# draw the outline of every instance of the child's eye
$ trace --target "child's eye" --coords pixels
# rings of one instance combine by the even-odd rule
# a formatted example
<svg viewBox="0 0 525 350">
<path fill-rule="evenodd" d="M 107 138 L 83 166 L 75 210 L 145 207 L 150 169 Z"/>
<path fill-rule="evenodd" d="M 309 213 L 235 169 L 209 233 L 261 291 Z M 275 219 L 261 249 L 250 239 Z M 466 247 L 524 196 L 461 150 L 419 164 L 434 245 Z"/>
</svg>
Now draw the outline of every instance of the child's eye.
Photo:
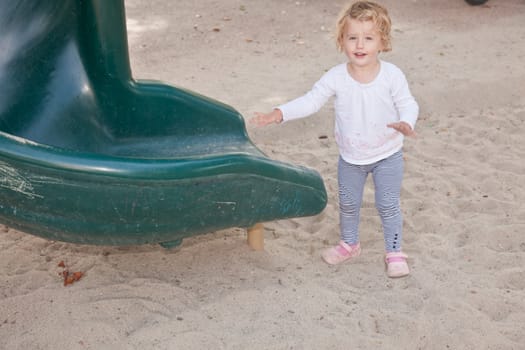
<svg viewBox="0 0 525 350">
<path fill-rule="evenodd" d="M 372 37 L 366 37 L 366 40 L 371 41 L 375 39 Z"/>
<path fill-rule="evenodd" d="M 348 37 L 348 40 L 356 40 L 356 37 L 352 36 Z"/>
</svg>

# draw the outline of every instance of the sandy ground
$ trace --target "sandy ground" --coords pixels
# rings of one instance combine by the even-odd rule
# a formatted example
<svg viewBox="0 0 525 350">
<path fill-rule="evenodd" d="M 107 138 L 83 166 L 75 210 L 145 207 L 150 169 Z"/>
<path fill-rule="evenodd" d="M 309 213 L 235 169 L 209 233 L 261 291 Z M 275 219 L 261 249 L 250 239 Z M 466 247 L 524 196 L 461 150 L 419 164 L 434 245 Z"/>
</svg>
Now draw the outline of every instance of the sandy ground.
<svg viewBox="0 0 525 350">
<path fill-rule="evenodd" d="M 244 230 L 235 228 L 184 240 L 180 248 L 168 251 L 158 246 L 122 247 L 85 246 L 48 241 L 5 227 L 0 233 L 0 349 L 525 349 L 525 330 L 525 0 L 490 0 L 486 6 L 472 7 L 460 0 L 384 0 L 392 15 L 394 26 L 393 51 L 382 57 L 404 69 L 422 111 L 417 127 L 419 138 L 405 142 L 406 171 L 401 200 L 405 219 L 405 251 L 409 254 L 412 273 L 408 278 L 393 280 L 386 278 L 383 262 L 383 238 L 370 184 L 366 187 L 361 226 L 363 253 L 354 263 L 329 268 L 319 259 L 320 250 L 338 241 L 338 218 L 336 172 L 337 151 L 333 138 L 333 109 L 330 103 L 315 116 L 283 125 L 249 130 L 251 138 L 269 157 L 318 169 L 325 181 L 330 200 L 325 211 L 316 217 L 266 223 L 266 250 L 258 253 L 247 248 Z M 335 49 L 331 34 L 333 22 L 344 1 L 294 0 L 202 0 L 198 1 L 126 0 L 131 60 L 135 77 L 161 80 L 196 91 L 236 107 L 247 119 L 256 111 L 265 111 L 306 91 L 327 69 L 345 60 Z M 64 288 L 57 264 L 62 260 L 73 270 L 86 272 L 83 280 Z"/>
</svg>

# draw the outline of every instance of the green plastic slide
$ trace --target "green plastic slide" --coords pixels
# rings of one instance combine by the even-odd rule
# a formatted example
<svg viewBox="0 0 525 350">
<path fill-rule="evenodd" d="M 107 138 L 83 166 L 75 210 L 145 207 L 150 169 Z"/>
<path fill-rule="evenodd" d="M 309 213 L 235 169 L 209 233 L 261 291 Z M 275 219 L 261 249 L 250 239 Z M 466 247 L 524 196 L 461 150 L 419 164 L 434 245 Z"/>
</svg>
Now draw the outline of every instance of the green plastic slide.
<svg viewBox="0 0 525 350">
<path fill-rule="evenodd" d="M 177 245 L 185 237 L 231 227 L 249 227 L 260 222 L 317 214 L 325 208 L 327 198 L 324 184 L 318 173 L 309 169 L 271 160 L 255 147 L 248 137 L 242 116 L 233 108 L 187 90 L 159 83 L 133 80 L 129 62 L 124 4 L 122 0 L 14 0 L 0 2 L 0 163 L 0 223 L 48 239 L 87 244 L 118 245 L 157 243 Z"/>
</svg>

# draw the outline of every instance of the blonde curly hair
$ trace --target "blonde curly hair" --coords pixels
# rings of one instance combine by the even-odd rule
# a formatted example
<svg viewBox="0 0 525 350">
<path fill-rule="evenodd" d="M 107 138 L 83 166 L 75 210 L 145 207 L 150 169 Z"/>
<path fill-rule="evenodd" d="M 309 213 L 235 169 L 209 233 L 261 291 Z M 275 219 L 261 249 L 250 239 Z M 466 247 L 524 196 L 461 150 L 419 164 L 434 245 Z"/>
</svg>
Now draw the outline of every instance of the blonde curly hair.
<svg viewBox="0 0 525 350">
<path fill-rule="evenodd" d="M 343 42 L 344 32 L 348 19 L 353 19 L 361 21 L 371 21 L 376 25 L 380 35 L 383 46 L 383 52 L 391 51 L 391 20 L 387 11 L 386 8 L 372 1 L 357 1 L 342 10 L 336 22 L 336 44 L 338 51 L 343 52 Z"/>
</svg>

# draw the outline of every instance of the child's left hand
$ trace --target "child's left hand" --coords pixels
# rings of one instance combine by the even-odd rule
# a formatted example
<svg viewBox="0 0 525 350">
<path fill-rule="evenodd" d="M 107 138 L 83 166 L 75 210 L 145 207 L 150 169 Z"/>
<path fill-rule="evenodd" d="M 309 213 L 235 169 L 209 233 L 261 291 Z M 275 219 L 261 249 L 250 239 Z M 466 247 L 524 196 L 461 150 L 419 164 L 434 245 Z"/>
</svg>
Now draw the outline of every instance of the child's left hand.
<svg viewBox="0 0 525 350">
<path fill-rule="evenodd" d="M 414 132 L 412 128 L 407 122 L 402 121 L 400 122 L 392 123 L 387 125 L 387 127 L 392 128 L 401 133 L 405 136 L 410 137 L 416 137 L 416 133 Z"/>
</svg>

